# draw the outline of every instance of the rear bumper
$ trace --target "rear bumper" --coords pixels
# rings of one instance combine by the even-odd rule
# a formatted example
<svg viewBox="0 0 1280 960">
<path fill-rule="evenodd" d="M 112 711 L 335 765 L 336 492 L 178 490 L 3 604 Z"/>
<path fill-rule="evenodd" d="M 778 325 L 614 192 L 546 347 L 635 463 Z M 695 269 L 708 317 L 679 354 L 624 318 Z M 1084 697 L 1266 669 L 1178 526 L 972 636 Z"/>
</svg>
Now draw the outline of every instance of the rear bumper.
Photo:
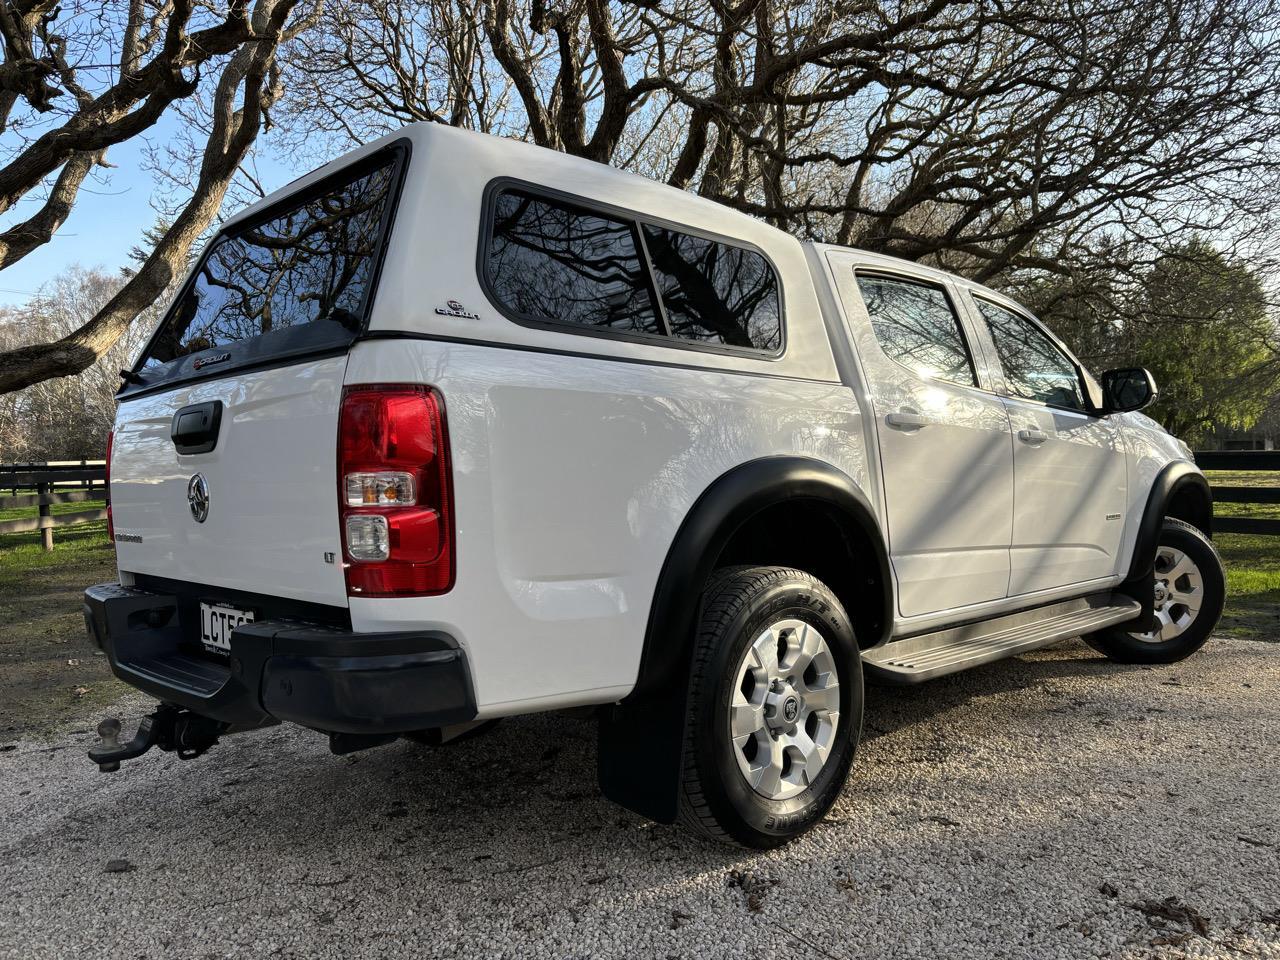
<svg viewBox="0 0 1280 960">
<path fill-rule="evenodd" d="M 225 659 L 204 654 L 199 641 L 199 624 L 191 622 L 189 599 L 112 583 L 89 587 L 84 596 L 84 615 L 89 635 L 104 651 L 116 676 L 147 694 L 241 729 L 283 720 L 328 732 L 363 734 L 401 733 L 461 723 L 475 718 L 476 706 L 465 654 L 449 635 L 430 631 L 368 634 L 290 619 L 265 620 L 241 625 L 232 632 L 230 656 Z"/>
</svg>

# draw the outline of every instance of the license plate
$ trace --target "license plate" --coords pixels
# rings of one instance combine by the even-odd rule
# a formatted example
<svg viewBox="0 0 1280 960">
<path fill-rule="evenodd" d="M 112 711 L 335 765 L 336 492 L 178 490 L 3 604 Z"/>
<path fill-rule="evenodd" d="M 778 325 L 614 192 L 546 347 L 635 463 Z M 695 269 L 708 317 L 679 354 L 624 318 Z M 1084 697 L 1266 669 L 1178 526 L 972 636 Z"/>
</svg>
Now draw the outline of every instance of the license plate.
<svg viewBox="0 0 1280 960">
<path fill-rule="evenodd" d="M 230 641 L 232 631 L 243 623 L 255 621 L 254 612 L 237 609 L 227 606 L 200 602 L 202 642 L 207 649 L 228 654 L 231 648 Z"/>
</svg>

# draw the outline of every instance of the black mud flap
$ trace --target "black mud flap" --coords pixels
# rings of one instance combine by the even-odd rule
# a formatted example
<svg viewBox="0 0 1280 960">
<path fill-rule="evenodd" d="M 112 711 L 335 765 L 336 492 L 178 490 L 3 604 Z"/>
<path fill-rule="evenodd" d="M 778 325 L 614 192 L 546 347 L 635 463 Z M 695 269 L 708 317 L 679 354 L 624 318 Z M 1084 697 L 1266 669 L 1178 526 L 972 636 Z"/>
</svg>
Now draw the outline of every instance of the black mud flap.
<svg viewBox="0 0 1280 960">
<path fill-rule="evenodd" d="M 641 698 L 629 699 L 604 712 L 599 722 L 597 769 L 600 790 L 611 801 L 653 821 L 664 824 L 674 823 L 678 813 L 686 705 L 684 688 L 677 693 L 651 693 Z"/>
</svg>

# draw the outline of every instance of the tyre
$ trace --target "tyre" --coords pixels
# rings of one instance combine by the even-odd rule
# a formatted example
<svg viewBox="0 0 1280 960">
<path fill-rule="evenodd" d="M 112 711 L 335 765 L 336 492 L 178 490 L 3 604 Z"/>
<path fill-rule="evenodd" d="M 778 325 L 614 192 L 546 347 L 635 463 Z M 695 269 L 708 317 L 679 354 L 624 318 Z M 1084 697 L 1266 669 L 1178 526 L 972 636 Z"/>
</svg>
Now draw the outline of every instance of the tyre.
<svg viewBox="0 0 1280 960">
<path fill-rule="evenodd" d="M 1121 625 L 1084 638 L 1091 646 L 1117 662 L 1151 664 L 1173 663 L 1188 657 L 1202 646 L 1218 623 L 1225 601 L 1225 578 L 1221 560 L 1211 541 L 1196 528 L 1180 520 L 1165 518 L 1157 549 L 1155 568 L 1155 620 L 1151 631 L 1144 633 L 1126 632 Z"/>
<path fill-rule="evenodd" d="M 830 809 L 844 784 L 860 736 L 863 708 L 861 659 L 849 617 L 830 589 L 808 573 L 781 567 L 743 567 L 712 575 L 705 592 L 694 650 L 683 748 L 680 818 L 685 827 L 706 836 L 758 848 L 776 847 L 804 832 Z"/>
</svg>

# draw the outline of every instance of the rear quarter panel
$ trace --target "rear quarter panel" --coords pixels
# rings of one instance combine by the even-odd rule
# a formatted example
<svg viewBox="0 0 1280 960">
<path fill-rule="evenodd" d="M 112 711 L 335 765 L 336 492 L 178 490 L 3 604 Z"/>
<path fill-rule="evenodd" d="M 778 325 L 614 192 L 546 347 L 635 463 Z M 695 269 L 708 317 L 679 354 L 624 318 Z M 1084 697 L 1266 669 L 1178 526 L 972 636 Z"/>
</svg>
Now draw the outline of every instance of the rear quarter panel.
<svg viewBox="0 0 1280 960">
<path fill-rule="evenodd" d="M 864 487 L 868 477 L 858 407 L 850 389 L 836 383 L 643 365 L 600 359 L 422 340 L 361 343 L 349 358 L 348 382 L 422 382 L 437 385 L 445 398 L 456 500 L 457 580 L 447 595 L 417 599 L 351 599 L 351 613 L 356 630 L 444 629 L 458 638 L 468 653 L 482 716 L 618 699 L 634 685 L 657 577 L 680 524 L 696 499 L 715 479 L 742 462 L 778 454 L 804 454 L 835 464 Z"/>
</svg>

